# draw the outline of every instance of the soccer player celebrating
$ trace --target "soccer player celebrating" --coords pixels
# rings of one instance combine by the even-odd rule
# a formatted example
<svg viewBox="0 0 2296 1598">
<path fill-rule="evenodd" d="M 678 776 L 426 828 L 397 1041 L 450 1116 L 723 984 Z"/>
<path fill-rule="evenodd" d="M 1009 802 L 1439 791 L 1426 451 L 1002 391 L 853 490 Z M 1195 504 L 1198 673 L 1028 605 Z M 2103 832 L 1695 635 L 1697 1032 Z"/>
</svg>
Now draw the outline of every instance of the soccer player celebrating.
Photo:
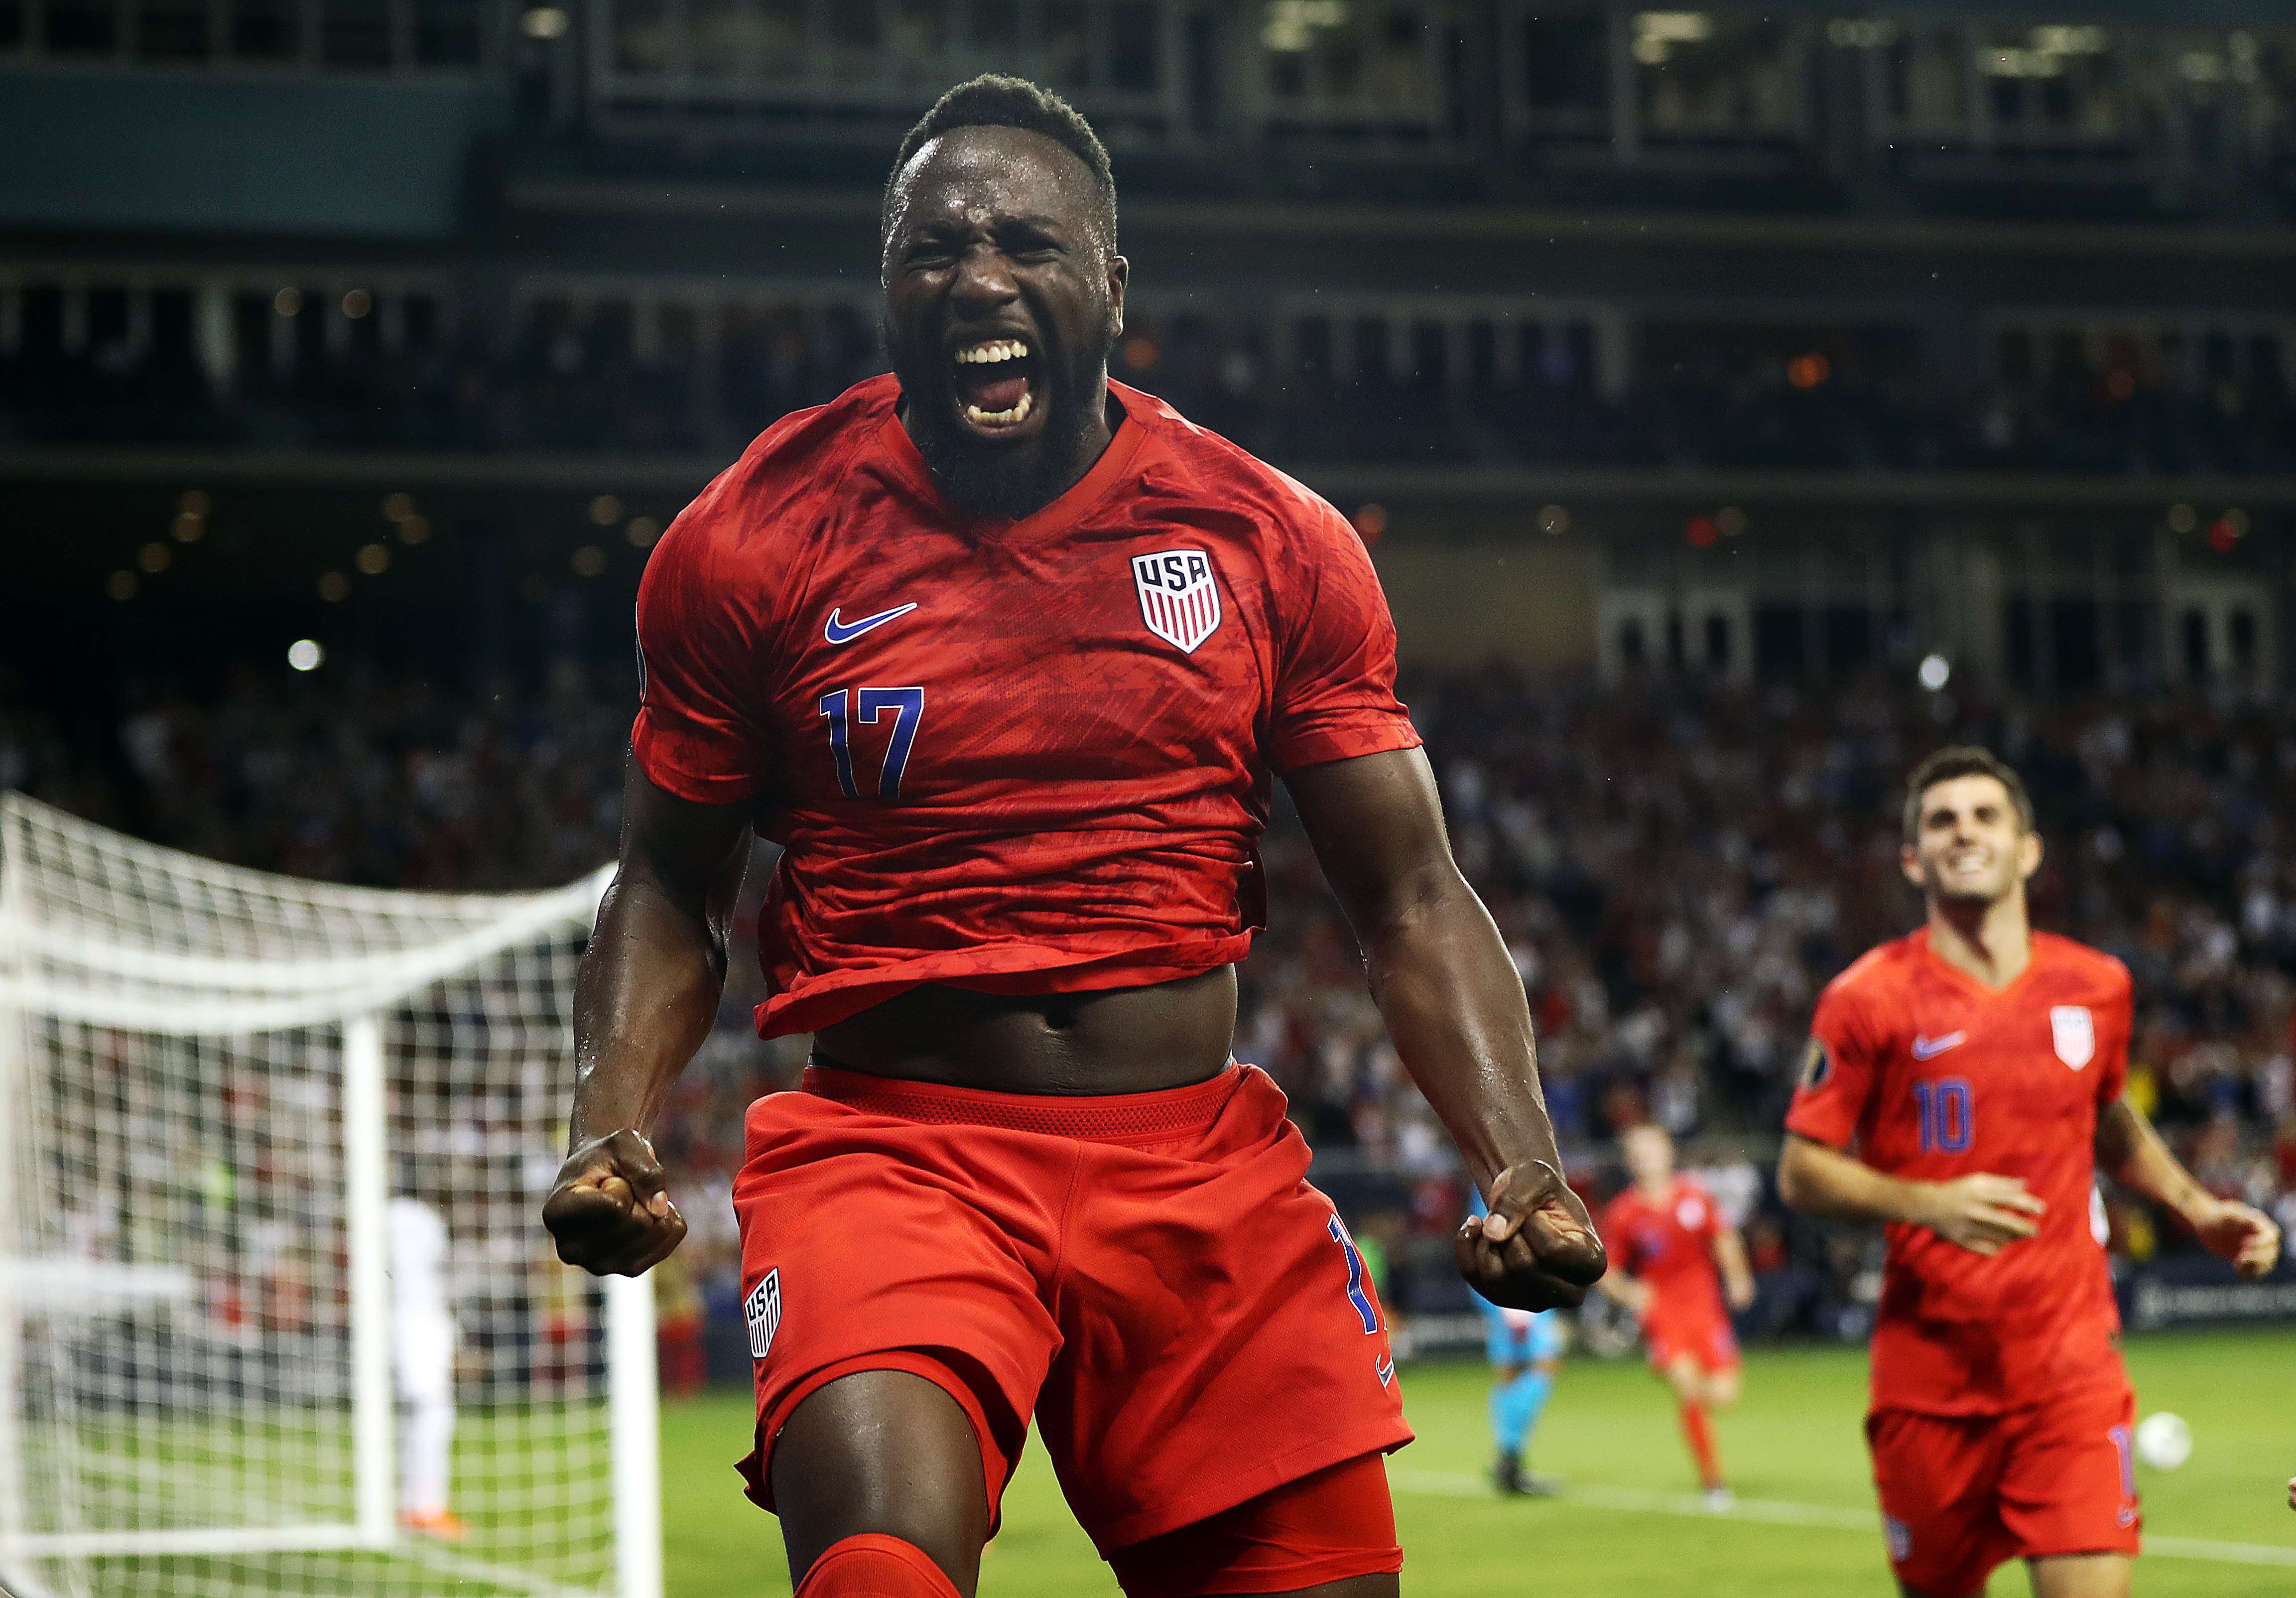
<svg viewBox="0 0 2296 1598">
<path fill-rule="evenodd" d="M 1728 1312 L 1753 1302 L 1753 1283 L 1741 1238 L 1702 1184 L 1676 1172 L 1674 1147 L 1669 1134 L 1653 1124 L 1630 1127 L 1620 1142 L 1631 1182 L 1608 1206 L 1599 1228 L 1623 1268 L 1603 1280 L 1602 1290 L 1637 1316 L 1652 1365 L 1675 1392 L 1682 1427 L 1710 1508 L 1723 1511 L 1733 1503 L 1714 1438 L 1711 1414 L 1735 1403 L 1741 1391 L 1741 1361 Z"/>
<path fill-rule="evenodd" d="M 2182 1217 L 2205 1245 L 2250 1275 L 2270 1270 L 2281 1242 L 2273 1222 L 2247 1205 L 2215 1199 L 2186 1174 L 2122 1091 L 2131 1025 L 2131 979 L 2112 956 L 2029 927 L 2025 884 L 2042 859 L 2030 799 L 2017 774 L 1985 750 L 1963 747 L 1932 754 L 1912 775 L 1903 819 L 1902 868 L 1927 901 L 1923 929 L 1868 952 L 1821 996 L 1779 1176 L 1784 1201 L 1808 1213 L 1886 1224 L 1889 1256 L 1872 1349 L 1872 1399 L 1867 1428 L 1892 1568 L 1908 1598 L 1958 1598 L 1980 1592 L 1996 1565 L 2024 1557 L 2038 1598 L 2124 1598 L 2140 1528 L 2131 1457 L 2134 1397 L 2123 1365 L 2094 1182 L 2096 1167 Z"/>
<path fill-rule="evenodd" d="M 752 1105 L 735 1199 L 758 1410 L 749 1493 L 777 1514 L 802 1595 L 968 1594 L 1033 1412 L 1070 1503 L 1129 1594 L 1395 1594 L 1400 1561 L 1382 1455 L 1407 1440 L 1381 1309 L 1346 1227 L 1305 1178 L 1309 1155 L 1267 1076 L 1232 1060 L 1235 976 L 1265 901 L 1256 846 L 1280 774 L 1365 948 L 1371 984 L 1406 1066 L 1455 1136 L 1494 1213 L 1454 1240 L 1462 1272 L 1495 1302 L 1532 1309 L 1578 1301 L 1604 1267 L 1600 1240 L 1560 1176 L 1521 982 L 1494 924 L 1451 860 L 1427 763 L 1393 686 L 1393 628 L 1365 549 L 1342 517 L 1298 484 L 1105 374 L 1128 289 L 1106 151 L 1077 113 L 1031 84 L 992 77 L 953 88 L 903 142 L 884 195 L 882 267 L 891 373 L 774 425 L 682 514 L 652 555 L 637 602 L 644 685 L 625 790 L 620 864 L 580 974 L 572 1149 L 543 1213 L 564 1258 L 598 1273 L 644 1271 L 684 1234 L 644 1133 L 718 1009 L 732 906 L 754 829 L 783 846 L 760 922 L 765 1034 L 814 1034 L 804 1086 Z"/>
</svg>

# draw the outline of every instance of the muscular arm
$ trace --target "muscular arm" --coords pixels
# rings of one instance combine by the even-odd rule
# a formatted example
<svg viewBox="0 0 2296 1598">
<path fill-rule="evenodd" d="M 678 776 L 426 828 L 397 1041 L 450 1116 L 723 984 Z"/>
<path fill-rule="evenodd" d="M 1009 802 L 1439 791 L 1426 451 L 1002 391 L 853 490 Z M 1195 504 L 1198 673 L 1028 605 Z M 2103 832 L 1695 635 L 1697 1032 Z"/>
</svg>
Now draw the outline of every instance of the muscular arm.
<svg viewBox="0 0 2296 1598">
<path fill-rule="evenodd" d="M 638 1274 L 674 1250 L 686 1228 L 663 1189 L 661 1170 L 644 1135 L 672 1083 L 711 1029 L 726 975 L 728 926 L 751 838 L 746 805 L 710 806 L 681 799 L 653 784 L 632 761 L 626 774 L 619 865 L 578 972 L 575 997 L 576 1086 L 570 1124 L 570 1151 L 543 1211 L 563 1259 L 599 1274 Z"/>
<path fill-rule="evenodd" d="M 2046 1205 L 2017 1179 L 1981 1172 L 1941 1184 L 1899 1178 L 1877 1171 L 1848 1154 L 1816 1140 L 1789 1133 L 1778 1172 L 1780 1196 L 1790 1208 L 1805 1214 L 1833 1219 L 1921 1225 L 1985 1256 L 2036 1233 Z"/>
<path fill-rule="evenodd" d="M 2243 1274 L 2257 1276 L 2270 1272 L 2279 1255 L 2280 1233 L 2270 1219 L 2248 1205 L 2218 1199 L 2206 1191 L 2179 1163 L 2144 1115 L 2123 1095 L 2100 1111 L 2095 1141 L 2097 1165 L 2117 1183 L 2155 1201 L 2184 1220 L 2209 1250 L 2234 1263 Z"/>
<path fill-rule="evenodd" d="M 1444 832 L 1433 779 L 1423 752 L 1414 749 L 1308 766 L 1287 778 L 1312 844 L 1365 953 L 1372 990 L 1406 1069 L 1457 1143 L 1493 1213 L 1459 1239 L 1462 1270 L 1493 1301 L 1529 1309 L 1578 1303 L 1605 1266 L 1602 1247 L 1584 1207 L 1560 1177 L 1560 1157 L 1538 1079 L 1532 1032 L 1523 986 L 1491 917 L 1456 869 Z"/>
</svg>

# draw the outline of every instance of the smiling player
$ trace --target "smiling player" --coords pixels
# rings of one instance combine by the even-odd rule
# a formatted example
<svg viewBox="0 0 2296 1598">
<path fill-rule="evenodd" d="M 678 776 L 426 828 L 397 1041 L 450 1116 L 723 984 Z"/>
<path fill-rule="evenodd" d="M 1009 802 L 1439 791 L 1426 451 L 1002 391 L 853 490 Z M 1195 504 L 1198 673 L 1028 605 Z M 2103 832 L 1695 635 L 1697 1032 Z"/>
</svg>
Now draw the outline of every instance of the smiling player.
<svg viewBox="0 0 2296 1598">
<path fill-rule="evenodd" d="M 1523 987 L 1493 922 L 1453 865 L 1420 741 L 1394 693 L 1394 629 L 1362 543 L 1328 504 L 1105 373 L 1128 288 L 1106 151 L 1072 109 L 1025 82 L 986 78 L 951 90 L 904 141 L 884 197 L 882 266 L 892 373 L 775 425 L 681 516 L 651 557 L 637 606 L 644 683 L 625 793 L 620 867 L 580 973 L 573 1148 L 544 1211 L 563 1258 L 598 1272 L 643 1272 L 684 1234 L 644 1132 L 717 1012 L 731 906 L 754 828 L 784 845 L 760 922 L 766 1035 L 815 1034 L 803 1087 L 754 1104 L 736 1189 L 758 1410 L 749 1492 L 777 1513 L 803 1597 L 968 1594 L 1033 1413 L 1070 1504 L 1129 1594 L 1394 1594 L 1400 1561 L 1382 1454 L 1407 1440 L 1382 1312 L 1346 1228 L 1305 1178 L 1309 1154 L 1267 1076 L 1232 1061 L 1235 978 L 1265 901 L 1256 845 L 1281 774 L 1365 951 L 1371 982 L 1404 1061 L 1458 1142 L 1494 1213 L 1454 1240 L 1461 1270 L 1495 1302 L 1531 1308 L 1578 1302 L 1605 1263 L 1586 1211 L 1564 1184 L 1537 1080 Z"/>
<path fill-rule="evenodd" d="M 2206 1246 L 2251 1275 L 2269 1271 L 2279 1252 L 2277 1228 L 2256 1209 L 2210 1196 L 2181 1168 L 2123 1091 L 2131 1021 L 2130 977 L 2112 956 L 2029 927 L 2025 885 L 2042 858 L 2030 801 L 2016 774 L 1984 750 L 1956 747 L 1932 755 L 1912 775 L 1903 823 L 1902 870 L 1925 896 L 1926 926 L 1868 953 L 1822 995 L 1779 1176 L 1785 1202 L 1808 1213 L 1886 1224 L 1889 1257 L 1872 1349 L 1872 1404 L 1866 1425 L 1894 1571 L 1909 1598 L 1966 1598 L 2006 1559 L 2025 1558 L 2038 1598 L 2125 1598 L 2140 1539 L 2130 1447 L 2135 1401 L 2118 1349 L 2118 1322 L 2094 1200 L 2096 1167 L 2180 1216 Z"/>
</svg>

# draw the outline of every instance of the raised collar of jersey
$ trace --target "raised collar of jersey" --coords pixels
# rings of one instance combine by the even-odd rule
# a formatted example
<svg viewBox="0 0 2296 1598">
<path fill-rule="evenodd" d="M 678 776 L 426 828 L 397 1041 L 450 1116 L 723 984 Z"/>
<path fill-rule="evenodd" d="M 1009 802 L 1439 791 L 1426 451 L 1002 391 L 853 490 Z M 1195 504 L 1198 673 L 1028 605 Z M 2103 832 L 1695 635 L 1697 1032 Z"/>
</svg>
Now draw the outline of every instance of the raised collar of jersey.
<svg viewBox="0 0 2296 1598">
<path fill-rule="evenodd" d="M 1926 926 L 1916 931 L 1923 957 L 1959 986 L 1986 1003 L 2001 1002 L 2021 990 L 2043 964 L 2043 947 L 2038 935 L 2028 933 L 2031 945 L 2026 967 L 2006 985 L 1997 988 L 1987 985 L 1973 975 L 1949 962 L 1932 947 L 1930 930 Z"/>
<path fill-rule="evenodd" d="M 1148 430 L 1128 413 L 1120 421 L 1107 447 L 1084 477 L 1049 504 L 1019 521 L 974 515 L 948 504 L 895 411 L 889 411 L 881 431 L 882 443 L 901 474 L 953 520 L 995 530 L 999 537 L 1028 537 L 1062 533 L 1080 521 L 1133 466 Z"/>
</svg>

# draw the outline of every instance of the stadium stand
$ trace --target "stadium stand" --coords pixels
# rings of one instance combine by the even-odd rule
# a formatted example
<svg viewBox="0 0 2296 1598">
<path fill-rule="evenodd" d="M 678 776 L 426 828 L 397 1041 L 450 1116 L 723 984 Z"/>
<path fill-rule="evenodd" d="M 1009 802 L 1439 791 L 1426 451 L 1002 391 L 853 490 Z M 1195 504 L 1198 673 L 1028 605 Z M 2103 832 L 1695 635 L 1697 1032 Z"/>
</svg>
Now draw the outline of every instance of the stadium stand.
<svg viewBox="0 0 2296 1598">
<path fill-rule="evenodd" d="M 1279 350 L 1245 324 L 1191 316 L 1134 317 L 1114 374 L 1169 398 L 1188 415 L 1272 456 L 1301 463 L 1347 460 L 1728 468 L 1795 467 L 2005 470 L 2173 477 L 2284 473 L 2296 466 L 2282 322 L 2227 316 L 2148 330 L 2005 326 L 1995 340 L 1995 370 L 1968 389 L 1922 373 L 1890 329 L 1837 332 L 1633 325 L 1642 373 L 1621 387 L 1602 379 L 1595 321 L 1548 317 L 1534 300 L 1414 315 L 1407 302 L 1365 296 L 1357 316 L 1324 309 L 1277 324 Z M 19 283 L 14 339 L 0 340 L 0 442 L 196 443 L 241 448 L 544 451 L 643 456 L 735 447 L 773 417 L 824 400 L 882 365 L 860 305 L 767 299 L 701 308 L 617 298 L 578 283 L 550 294 L 522 284 L 508 325 L 424 293 L 351 288 L 193 291 L 154 275 L 130 288 L 85 268 L 72 278 Z"/>
</svg>

